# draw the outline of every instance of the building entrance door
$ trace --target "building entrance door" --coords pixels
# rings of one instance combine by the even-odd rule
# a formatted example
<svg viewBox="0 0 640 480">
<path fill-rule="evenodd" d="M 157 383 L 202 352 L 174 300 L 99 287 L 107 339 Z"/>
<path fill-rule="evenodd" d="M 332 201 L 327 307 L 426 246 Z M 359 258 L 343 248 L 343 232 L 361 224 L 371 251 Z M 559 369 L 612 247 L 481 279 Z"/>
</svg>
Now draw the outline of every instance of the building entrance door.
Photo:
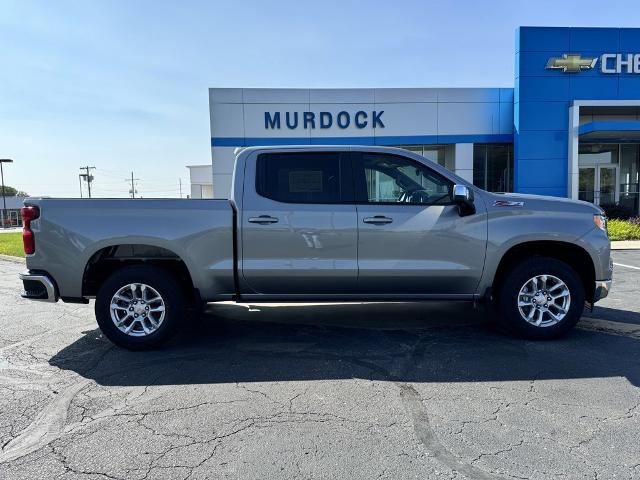
<svg viewBox="0 0 640 480">
<path fill-rule="evenodd" d="M 9 224 L 12 226 L 21 226 L 20 223 L 20 219 L 18 211 L 13 210 L 15 211 L 10 211 L 8 216 L 11 223 Z"/>
<path fill-rule="evenodd" d="M 616 204 L 619 200 L 618 166 L 613 164 L 579 167 L 579 199 L 591 202 L 599 206 Z"/>
</svg>

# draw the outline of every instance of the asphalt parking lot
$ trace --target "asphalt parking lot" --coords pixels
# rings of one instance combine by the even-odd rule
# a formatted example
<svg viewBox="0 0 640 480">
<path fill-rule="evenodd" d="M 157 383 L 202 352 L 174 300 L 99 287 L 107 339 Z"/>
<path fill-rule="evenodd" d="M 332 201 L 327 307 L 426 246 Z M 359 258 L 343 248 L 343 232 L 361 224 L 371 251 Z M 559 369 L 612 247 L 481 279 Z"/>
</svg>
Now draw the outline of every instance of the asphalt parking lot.
<svg viewBox="0 0 640 480">
<path fill-rule="evenodd" d="M 114 347 L 97 331 L 91 305 L 39 304 L 20 299 L 17 273 L 25 267 L 20 262 L 0 261 L 0 479 L 134 479 L 399 478 L 540 479 L 545 478 L 640 479 L 640 251 L 616 251 L 614 290 L 567 338 L 550 342 L 530 342 L 504 336 L 487 323 L 484 313 L 466 304 L 451 305 L 436 303 L 305 305 L 214 305 L 202 322 L 159 351 L 132 353 Z"/>
</svg>

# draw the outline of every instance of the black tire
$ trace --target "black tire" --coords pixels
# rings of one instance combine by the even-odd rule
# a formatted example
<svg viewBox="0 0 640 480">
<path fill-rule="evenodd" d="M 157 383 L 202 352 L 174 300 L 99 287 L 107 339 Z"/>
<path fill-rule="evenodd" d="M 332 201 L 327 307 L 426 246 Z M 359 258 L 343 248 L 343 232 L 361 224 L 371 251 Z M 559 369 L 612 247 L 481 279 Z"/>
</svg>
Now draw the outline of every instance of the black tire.
<svg viewBox="0 0 640 480">
<path fill-rule="evenodd" d="M 576 325 L 580 318 L 584 309 L 585 293 L 583 282 L 573 268 L 558 259 L 546 257 L 534 257 L 514 264 L 506 274 L 498 288 L 496 307 L 499 321 L 508 331 L 519 336 L 534 340 L 544 340 L 557 338 L 563 336 Z M 551 275 L 563 281 L 570 293 L 570 303 L 566 315 L 557 324 L 546 326 L 537 326 L 529 322 L 521 315 L 518 305 L 518 296 L 521 288 L 531 279 L 538 275 Z"/>
<path fill-rule="evenodd" d="M 183 290 L 167 271 L 159 267 L 143 265 L 131 265 L 119 269 L 106 280 L 97 293 L 95 305 L 95 313 L 98 325 L 105 336 L 116 345 L 131 350 L 140 350 L 153 348 L 166 341 L 174 335 L 178 327 L 185 316 L 185 303 Z M 164 303 L 164 316 L 156 330 L 143 336 L 132 336 L 120 330 L 112 320 L 111 313 L 111 300 L 120 289 L 127 285 L 136 283 L 144 284 L 157 291 Z"/>
</svg>

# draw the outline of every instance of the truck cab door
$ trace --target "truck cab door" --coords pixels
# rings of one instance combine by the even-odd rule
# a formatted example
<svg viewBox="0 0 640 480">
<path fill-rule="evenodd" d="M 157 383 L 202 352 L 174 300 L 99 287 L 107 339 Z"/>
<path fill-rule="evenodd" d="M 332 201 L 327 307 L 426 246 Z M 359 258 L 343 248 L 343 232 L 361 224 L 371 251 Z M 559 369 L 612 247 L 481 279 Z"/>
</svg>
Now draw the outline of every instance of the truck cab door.
<svg viewBox="0 0 640 480">
<path fill-rule="evenodd" d="M 354 176 L 359 227 L 358 256 L 359 277 L 358 288 L 360 294 L 424 296 L 469 296 L 475 293 L 483 271 L 487 239 L 486 211 L 477 198 L 477 213 L 461 217 L 452 200 L 452 182 L 426 165 L 400 155 L 363 152 L 354 154 Z"/>
<path fill-rule="evenodd" d="M 337 295 L 354 292 L 357 284 L 357 214 L 353 199 L 353 178 L 349 154 L 336 151 L 287 151 L 256 154 L 245 163 L 243 203 L 239 218 L 241 247 L 240 254 L 240 270 L 246 293 L 283 296 L 302 295 L 306 297 Z"/>
</svg>

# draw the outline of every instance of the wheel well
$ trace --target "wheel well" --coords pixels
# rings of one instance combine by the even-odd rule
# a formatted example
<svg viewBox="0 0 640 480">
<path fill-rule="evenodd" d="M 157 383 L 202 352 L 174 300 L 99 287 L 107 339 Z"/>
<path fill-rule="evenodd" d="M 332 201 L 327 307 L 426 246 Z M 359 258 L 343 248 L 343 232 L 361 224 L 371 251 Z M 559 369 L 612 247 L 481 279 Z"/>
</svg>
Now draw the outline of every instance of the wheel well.
<svg viewBox="0 0 640 480">
<path fill-rule="evenodd" d="M 571 243 L 555 241 L 535 241 L 519 244 L 509 249 L 502 258 L 497 269 L 493 284 L 494 291 L 498 289 L 507 273 L 513 265 L 524 259 L 530 258 L 534 256 L 541 256 L 554 258 L 563 261 L 574 269 L 582 280 L 585 291 L 585 297 L 589 303 L 594 299 L 595 281 L 595 271 L 592 260 L 587 251 L 580 247 Z"/>
<path fill-rule="evenodd" d="M 92 255 L 85 267 L 83 278 L 82 291 L 83 297 L 95 297 L 99 289 L 105 280 L 117 270 L 125 266 L 142 264 L 158 266 L 168 271 L 184 289 L 186 301 L 197 300 L 198 293 L 195 289 L 189 270 L 183 260 L 175 253 L 167 249 L 151 245 L 129 244 L 122 244 L 103 248 Z"/>
</svg>

